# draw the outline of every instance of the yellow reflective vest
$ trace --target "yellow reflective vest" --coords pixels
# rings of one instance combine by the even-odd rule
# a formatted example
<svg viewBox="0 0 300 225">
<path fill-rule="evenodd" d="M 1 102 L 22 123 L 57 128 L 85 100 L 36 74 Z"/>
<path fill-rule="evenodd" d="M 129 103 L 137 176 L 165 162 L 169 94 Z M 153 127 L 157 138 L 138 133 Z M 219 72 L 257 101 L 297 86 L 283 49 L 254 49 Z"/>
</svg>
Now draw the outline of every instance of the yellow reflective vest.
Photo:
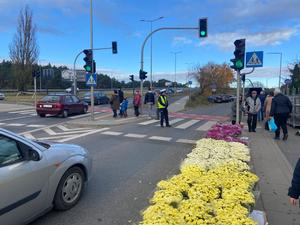
<svg viewBox="0 0 300 225">
<path fill-rule="evenodd" d="M 167 107 L 168 103 L 167 96 L 160 95 L 162 96 L 159 96 L 157 103 L 159 109 L 162 109 Z"/>
</svg>

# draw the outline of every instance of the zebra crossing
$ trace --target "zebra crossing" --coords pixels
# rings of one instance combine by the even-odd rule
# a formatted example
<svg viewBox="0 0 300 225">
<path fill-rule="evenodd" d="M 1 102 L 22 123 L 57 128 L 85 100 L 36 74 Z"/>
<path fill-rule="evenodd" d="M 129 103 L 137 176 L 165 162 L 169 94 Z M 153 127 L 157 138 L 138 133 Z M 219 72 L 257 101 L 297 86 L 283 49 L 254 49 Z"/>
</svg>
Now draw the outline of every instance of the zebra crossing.
<svg viewBox="0 0 300 225">
<path fill-rule="evenodd" d="M 32 109 L 21 110 L 8 112 L 9 114 L 13 114 L 26 115 L 35 116 L 37 115 L 36 110 L 32 108 Z"/>
<path fill-rule="evenodd" d="M 190 128 L 194 129 L 198 131 L 207 131 L 218 122 L 216 121 L 209 121 L 194 119 L 174 118 L 170 120 L 169 123 L 173 128 L 181 130 L 185 130 Z M 144 126 L 152 125 L 158 127 L 160 126 L 160 122 L 161 121 L 152 119 L 153 120 L 148 120 L 137 124 Z"/>
<path fill-rule="evenodd" d="M 47 125 L 37 124 L 31 124 L 15 123 L 10 123 L 0 122 L 0 127 L 20 127 L 35 128 L 41 128 L 46 126 Z"/>
</svg>

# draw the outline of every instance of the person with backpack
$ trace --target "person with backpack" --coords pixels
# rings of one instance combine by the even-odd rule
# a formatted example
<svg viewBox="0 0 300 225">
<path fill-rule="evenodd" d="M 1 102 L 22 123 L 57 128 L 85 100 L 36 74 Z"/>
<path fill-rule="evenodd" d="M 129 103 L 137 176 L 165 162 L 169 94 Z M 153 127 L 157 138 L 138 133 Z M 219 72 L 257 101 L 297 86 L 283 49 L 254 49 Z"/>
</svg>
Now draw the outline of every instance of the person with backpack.
<svg viewBox="0 0 300 225">
<path fill-rule="evenodd" d="M 247 121 L 248 125 L 248 131 L 251 132 L 256 132 L 257 120 L 258 113 L 259 113 L 261 108 L 261 104 L 260 100 L 257 96 L 257 93 L 254 89 L 251 93 L 251 97 L 250 95 L 246 100 L 245 105 L 246 112 L 248 113 L 248 117 Z"/>
</svg>

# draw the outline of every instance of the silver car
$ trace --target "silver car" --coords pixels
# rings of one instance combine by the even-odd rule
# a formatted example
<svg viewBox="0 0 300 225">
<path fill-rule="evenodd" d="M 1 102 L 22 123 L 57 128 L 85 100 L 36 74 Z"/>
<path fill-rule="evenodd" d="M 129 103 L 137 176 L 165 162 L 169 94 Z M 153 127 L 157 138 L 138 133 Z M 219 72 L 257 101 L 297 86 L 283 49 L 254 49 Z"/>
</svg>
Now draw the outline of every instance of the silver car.
<svg viewBox="0 0 300 225">
<path fill-rule="evenodd" d="M 36 141 L 32 141 L 23 137 L 3 129 L 0 129 L 0 225 L 20 225 L 27 224 L 53 208 L 60 210 L 67 210 L 74 206 L 79 200 L 90 176 L 92 161 L 87 151 L 79 146 L 75 145 L 52 143 L 47 143 Z"/>
</svg>

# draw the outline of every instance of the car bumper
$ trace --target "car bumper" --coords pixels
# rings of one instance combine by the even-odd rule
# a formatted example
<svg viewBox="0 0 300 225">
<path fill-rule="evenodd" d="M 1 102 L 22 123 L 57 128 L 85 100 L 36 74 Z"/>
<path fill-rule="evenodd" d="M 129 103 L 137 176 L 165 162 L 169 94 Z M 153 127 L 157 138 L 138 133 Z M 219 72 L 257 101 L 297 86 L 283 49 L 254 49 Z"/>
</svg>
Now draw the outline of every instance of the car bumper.
<svg viewBox="0 0 300 225">
<path fill-rule="evenodd" d="M 52 109 L 54 108 L 50 109 L 38 109 L 40 108 L 36 109 L 37 114 L 47 114 L 54 115 L 61 114 L 63 110 L 61 109 Z"/>
</svg>

